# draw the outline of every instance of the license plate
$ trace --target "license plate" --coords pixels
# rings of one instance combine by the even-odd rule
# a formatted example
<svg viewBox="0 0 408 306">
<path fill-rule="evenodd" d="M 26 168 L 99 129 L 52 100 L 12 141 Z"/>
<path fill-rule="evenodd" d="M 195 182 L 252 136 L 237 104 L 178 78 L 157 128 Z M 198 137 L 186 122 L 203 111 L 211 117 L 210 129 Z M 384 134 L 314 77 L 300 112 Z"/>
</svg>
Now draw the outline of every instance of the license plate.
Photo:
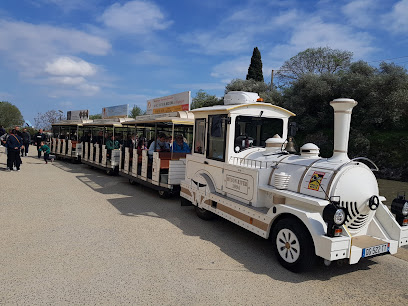
<svg viewBox="0 0 408 306">
<path fill-rule="evenodd" d="M 385 243 L 385 244 L 380 245 L 366 248 L 362 250 L 362 257 L 368 257 L 380 254 L 385 253 L 389 251 L 390 244 L 389 243 Z"/>
</svg>

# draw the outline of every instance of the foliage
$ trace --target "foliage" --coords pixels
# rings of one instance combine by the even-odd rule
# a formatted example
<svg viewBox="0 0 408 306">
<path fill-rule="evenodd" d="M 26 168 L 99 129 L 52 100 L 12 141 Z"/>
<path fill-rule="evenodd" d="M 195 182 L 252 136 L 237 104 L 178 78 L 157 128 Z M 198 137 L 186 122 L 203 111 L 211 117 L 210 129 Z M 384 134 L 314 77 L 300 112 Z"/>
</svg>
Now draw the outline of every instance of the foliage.
<svg viewBox="0 0 408 306">
<path fill-rule="evenodd" d="M 136 118 L 136 117 L 144 114 L 146 112 L 143 112 L 141 108 L 139 106 L 135 105 L 134 105 L 130 112 L 129 116 L 132 118 Z"/>
<path fill-rule="evenodd" d="M 36 117 L 34 119 L 36 128 L 38 129 L 49 130 L 51 129 L 53 123 L 56 123 L 57 121 L 66 119 L 62 112 L 54 110 L 50 110 L 44 113 L 38 113 Z"/>
<path fill-rule="evenodd" d="M 8 102 L 4 101 L 0 103 L 0 125 L 1 125 L 6 129 L 21 125 L 24 123 L 23 117 L 19 109 L 14 105 Z"/>
<path fill-rule="evenodd" d="M 303 51 L 286 61 L 284 63 L 280 68 L 277 74 L 278 79 L 284 83 L 299 79 L 301 77 L 308 74 L 332 74 L 346 69 L 350 66 L 353 53 L 348 51 L 344 51 L 327 47 L 320 47 L 318 48 L 310 48 Z"/>
<path fill-rule="evenodd" d="M 89 119 L 92 120 L 98 119 L 102 119 L 102 115 L 100 114 L 97 114 L 93 115 L 89 115 Z"/>
<path fill-rule="evenodd" d="M 248 73 L 246 77 L 246 80 L 251 80 L 251 79 L 256 81 L 263 82 L 264 81 L 262 69 L 262 65 L 261 54 L 258 48 L 256 46 L 253 51 L 253 54 L 251 58 L 251 62 L 249 67 L 248 69 Z"/>
<path fill-rule="evenodd" d="M 202 107 L 206 107 L 223 104 L 223 100 L 218 98 L 214 95 L 210 95 L 202 90 L 201 88 L 196 94 L 196 95 L 192 100 L 191 109 L 201 108 Z"/>
</svg>

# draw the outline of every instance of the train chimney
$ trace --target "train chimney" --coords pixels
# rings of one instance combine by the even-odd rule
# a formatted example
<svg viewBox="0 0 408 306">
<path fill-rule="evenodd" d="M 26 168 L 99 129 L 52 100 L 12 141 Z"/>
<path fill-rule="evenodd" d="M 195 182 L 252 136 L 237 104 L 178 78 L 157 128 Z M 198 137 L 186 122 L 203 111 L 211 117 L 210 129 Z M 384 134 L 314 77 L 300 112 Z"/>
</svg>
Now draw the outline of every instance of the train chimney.
<svg viewBox="0 0 408 306">
<path fill-rule="evenodd" d="M 342 98 L 332 100 L 330 103 L 334 110 L 334 147 L 333 156 L 329 159 L 332 161 L 348 161 L 349 159 L 347 154 L 348 152 L 348 145 L 350 128 L 351 116 L 353 107 L 357 105 L 356 101 L 352 99 Z"/>
</svg>

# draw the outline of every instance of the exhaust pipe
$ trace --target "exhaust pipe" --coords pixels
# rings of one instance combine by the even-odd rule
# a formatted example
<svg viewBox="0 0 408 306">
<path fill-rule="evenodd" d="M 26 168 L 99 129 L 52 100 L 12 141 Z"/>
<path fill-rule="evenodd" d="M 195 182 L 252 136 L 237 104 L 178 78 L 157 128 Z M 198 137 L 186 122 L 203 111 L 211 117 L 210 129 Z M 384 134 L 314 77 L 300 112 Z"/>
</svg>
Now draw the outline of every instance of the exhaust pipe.
<svg viewBox="0 0 408 306">
<path fill-rule="evenodd" d="M 333 156 L 328 160 L 337 162 L 344 161 L 349 161 L 348 152 L 348 146 L 350 127 L 351 118 L 352 110 L 357 103 L 354 99 L 341 98 L 331 101 L 330 104 L 334 110 L 334 145 Z"/>
</svg>

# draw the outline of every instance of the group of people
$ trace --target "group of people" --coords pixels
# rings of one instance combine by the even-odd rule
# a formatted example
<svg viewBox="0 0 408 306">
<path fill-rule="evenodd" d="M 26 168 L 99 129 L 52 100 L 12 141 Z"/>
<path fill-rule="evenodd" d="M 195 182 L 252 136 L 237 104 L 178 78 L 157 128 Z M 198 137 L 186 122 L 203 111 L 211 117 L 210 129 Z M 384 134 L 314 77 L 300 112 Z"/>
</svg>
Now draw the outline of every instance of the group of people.
<svg viewBox="0 0 408 306">
<path fill-rule="evenodd" d="M 149 147 L 149 152 L 147 153 L 151 156 L 152 156 L 154 152 L 163 152 L 186 153 L 190 153 L 191 151 L 190 147 L 188 145 L 184 140 L 184 139 L 183 135 L 179 134 L 175 135 L 175 140 L 176 141 L 172 142 L 172 137 L 166 137 L 165 133 L 160 133 L 155 141 L 152 142 Z"/>
<path fill-rule="evenodd" d="M 25 127 L 21 132 L 19 126 L 17 126 L 13 129 L 10 129 L 7 133 L 3 126 L 0 126 L 0 144 L 6 148 L 7 160 L 7 167 L 6 171 L 20 171 L 21 164 L 23 163 L 21 157 L 26 157 L 28 154 L 30 145 L 32 140 L 31 135 Z M 50 148 L 46 144 L 47 137 L 41 128 L 38 133 L 35 134 L 33 139 L 34 143 L 37 147 L 38 154 L 38 158 L 42 158 L 41 157 L 42 152 L 44 152 L 44 159 L 47 164 L 48 162 L 50 152 Z"/>
</svg>

